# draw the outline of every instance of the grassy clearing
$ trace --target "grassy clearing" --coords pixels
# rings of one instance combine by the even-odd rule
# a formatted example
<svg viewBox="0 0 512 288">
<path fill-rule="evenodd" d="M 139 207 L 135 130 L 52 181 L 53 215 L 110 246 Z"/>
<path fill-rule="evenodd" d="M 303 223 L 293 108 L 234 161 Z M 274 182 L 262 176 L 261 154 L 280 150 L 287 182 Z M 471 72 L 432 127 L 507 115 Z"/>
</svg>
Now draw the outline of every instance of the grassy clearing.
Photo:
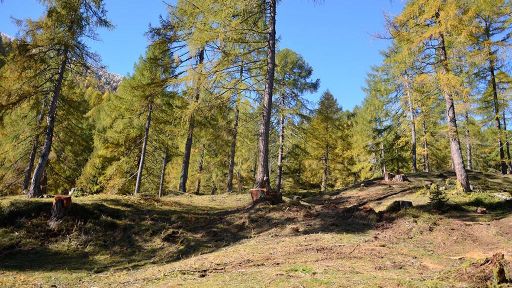
<svg viewBox="0 0 512 288">
<path fill-rule="evenodd" d="M 246 209 L 250 200 L 248 195 L 224 195 L 206 196 L 184 195 L 155 199 L 105 195 L 76 198 L 68 215 L 56 230 L 47 225 L 52 200 L 28 200 L 22 197 L 8 197 L 0 199 L 0 287 L 54 285 L 58 287 L 224 287 L 228 286 L 243 287 L 472 287 L 472 277 L 463 277 L 465 269 L 498 251 L 504 253 L 509 260 L 512 254 L 512 203 L 498 198 L 496 194 L 510 193 L 512 178 L 472 173 L 476 193 L 467 194 L 458 192 L 451 178 L 415 175 L 409 183 L 393 185 L 377 182 L 332 193 L 302 198 L 306 204 L 289 203 L 274 207 L 262 205 L 254 209 Z M 431 211 L 425 186 L 433 182 L 443 185 L 450 200 L 447 211 Z M 385 214 L 382 222 L 377 213 L 358 208 L 364 204 L 382 212 L 394 200 L 410 200 L 416 207 L 394 214 Z M 484 215 L 474 213 L 477 207 L 486 208 L 489 213 Z"/>
</svg>

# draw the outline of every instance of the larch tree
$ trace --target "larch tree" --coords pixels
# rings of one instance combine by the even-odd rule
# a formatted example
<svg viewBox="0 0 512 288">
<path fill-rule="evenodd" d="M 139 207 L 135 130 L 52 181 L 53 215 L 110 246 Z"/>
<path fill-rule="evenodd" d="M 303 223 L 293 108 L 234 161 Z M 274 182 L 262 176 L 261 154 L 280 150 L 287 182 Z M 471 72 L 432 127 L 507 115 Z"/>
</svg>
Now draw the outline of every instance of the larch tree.
<svg viewBox="0 0 512 288">
<path fill-rule="evenodd" d="M 164 105 L 173 99 L 167 99 L 172 97 L 173 93 L 168 93 L 167 90 L 174 77 L 175 69 L 173 61 L 173 54 L 170 50 L 167 42 L 162 40 L 157 40 L 149 46 L 146 57 L 140 60 L 140 63 L 135 72 L 139 74 L 137 80 L 138 80 L 133 87 L 137 93 L 141 94 L 147 105 L 147 114 L 144 127 L 144 133 L 141 150 L 139 158 L 139 162 L 136 179 L 134 194 L 139 194 L 142 179 L 150 131 L 152 122 L 153 110 L 156 108 L 162 108 L 167 109 L 171 107 Z M 165 169 L 167 155 L 168 153 L 166 148 L 164 148 L 164 162 L 162 170 Z M 159 187 L 159 194 L 162 194 L 163 184 L 161 180 Z M 163 171 L 159 179 L 163 178 Z"/>
<path fill-rule="evenodd" d="M 460 87 L 460 80 L 452 69 L 453 51 L 460 47 L 467 45 L 469 29 L 473 11 L 467 4 L 459 0 L 438 0 L 434 1 L 418 0 L 409 1 L 401 14 L 393 20 L 392 36 L 405 51 L 410 51 L 431 56 L 429 62 L 436 73 L 445 100 L 446 112 L 446 120 L 448 127 L 448 135 L 450 142 L 451 158 L 457 179 L 463 190 L 468 192 L 472 190 L 464 164 L 460 142 L 455 105 L 455 98 L 457 91 Z"/>
<path fill-rule="evenodd" d="M 503 138 L 503 130 L 501 117 L 503 108 L 501 104 L 498 88 L 497 74 L 503 66 L 499 56 L 503 50 L 510 44 L 509 41 L 511 37 L 512 19 L 511 15 L 512 11 L 511 2 L 506 0 L 488 1 L 479 1 L 477 5 L 478 9 L 475 20 L 479 28 L 475 36 L 477 51 L 480 55 L 484 55 L 482 63 L 482 70 L 483 78 L 487 80 L 489 84 L 489 92 L 491 100 L 492 114 L 495 126 L 498 132 L 497 141 L 499 152 L 500 168 L 501 174 L 507 174 L 508 170 L 508 166 L 505 157 L 505 150 Z"/>
<path fill-rule="evenodd" d="M 47 16 L 36 23 L 41 32 L 31 39 L 32 50 L 49 50 L 40 57 L 50 57 L 48 65 L 55 65 L 52 91 L 49 99 L 47 115 L 47 125 L 42 148 L 37 165 L 34 169 L 28 194 L 29 197 L 38 197 L 42 196 L 41 181 L 47 167 L 49 154 L 52 148 L 59 99 L 66 76 L 71 69 L 78 67 L 83 67 L 96 60 L 96 56 L 90 52 L 84 41 L 84 37 L 95 37 L 95 28 L 100 27 L 111 27 L 110 23 L 107 19 L 103 1 L 97 0 L 59 0 L 51 1 L 43 1 L 47 8 Z"/>
<path fill-rule="evenodd" d="M 310 153 L 314 160 L 320 163 L 321 175 L 321 183 L 320 187 L 322 192 L 326 191 L 331 186 L 330 175 L 330 162 L 334 159 L 333 155 L 337 144 L 337 137 L 336 133 L 339 128 L 339 119 L 341 115 L 341 110 L 336 100 L 331 92 L 327 91 L 323 93 L 323 94 L 319 102 L 318 107 L 312 117 L 308 130 L 308 142 L 311 148 Z"/>
<path fill-rule="evenodd" d="M 258 153 L 255 182 L 255 188 L 259 188 L 271 191 L 269 167 L 269 144 L 271 125 L 272 103 L 273 99 L 276 62 L 276 44 L 277 40 L 276 35 L 277 5 L 277 0 L 263 0 L 266 13 L 267 45 L 266 49 L 267 55 L 267 64 L 266 71 L 265 90 L 261 102 L 261 115 L 258 142 Z M 267 200 L 273 203 L 278 203 L 282 201 L 282 194 L 274 193 L 276 194 L 268 194 L 270 199 L 266 199 L 265 193 L 260 195 L 261 200 Z"/>
<path fill-rule="evenodd" d="M 277 66 L 275 83 L 276 85 L 275 93 L 278 97 L 276 101 L 276 105 L 279 117 L 279 141 L 276 185 L 275 189 L 278 194 L 281 193 L 283 173 L 283 169 L 286 127 L 287 118 L 291 115 L 302 113 L 305 108 L 305 99 L 302 98 L 302 95 L 307 92 L 315 92 L 319 86 L 319 79 L 315 80 L 311 79 L 313 72 L 312 67 L 297 53 L 289 49 L 284 49 L 277 52 L 276 63 Z"/>
</svg>

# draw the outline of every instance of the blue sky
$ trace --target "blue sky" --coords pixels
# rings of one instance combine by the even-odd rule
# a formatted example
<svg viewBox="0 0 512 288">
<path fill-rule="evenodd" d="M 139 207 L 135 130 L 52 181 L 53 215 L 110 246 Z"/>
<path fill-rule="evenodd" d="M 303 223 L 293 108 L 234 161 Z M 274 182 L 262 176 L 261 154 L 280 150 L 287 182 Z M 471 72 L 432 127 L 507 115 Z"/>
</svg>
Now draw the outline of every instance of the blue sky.
<svg viewBox="0 0 512 288">
<path fill-rule="evenodd" d="M 371 66 L 379 64 L 381 60 L 379 52 L 389 44 L 385 40 L 375 39 L 374 35 L 384 32 L 384 14 L 396 15 L 403 6 L 402 0 L 325 0 L 321 1 L 305 0 L 282 0 L 278 10 L 278 33 L 280 37 L 280 47 L 292 49 L 301 54 L 315 70 L 315 78 L 321 79 L 321 87 L 318 93 L 307 97 L 312 101 L 317 101 L 321 93 L 327 89 L 331 91 L 345 109 L 351 109 L 365 98 L 362 89 L 365 83 L 365 77 Z M 105 0 L 109 13 L 109 17 L 115 26 L 114 30 L 100 30 L 101 41 L 90 44 L 91 48 L 102 56 L 103 62 L 112 72 L 124 75 L 132 71 L 133 65 L 144 51 L 148 43 L 145 35 L 150 23 L 157 25 L 159 15 L 166 15 L 166 6 L 162 0 Z M 36 18 L 42 14 L 42 8 L 36 0 L 5 0 L 0 5 L 0 32 L 15 36 L 18 29 L 13 23 L 11 17 L 22 19 L 29 17 Z"/>
</svg>

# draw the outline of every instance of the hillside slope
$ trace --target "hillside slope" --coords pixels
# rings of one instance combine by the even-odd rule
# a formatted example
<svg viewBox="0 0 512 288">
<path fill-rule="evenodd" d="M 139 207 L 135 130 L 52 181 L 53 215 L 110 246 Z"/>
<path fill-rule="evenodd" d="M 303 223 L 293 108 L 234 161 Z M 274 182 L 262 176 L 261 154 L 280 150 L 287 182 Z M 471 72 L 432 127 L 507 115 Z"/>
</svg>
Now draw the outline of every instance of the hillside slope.
<svg viewBox="0 0 512 288">
<path fill-rule="evenodd" d="M 30 201 L 17 197 L 3 198 L 0 219 L 0 286 L 104 287 L 406 287 L 484 287 L 493 282 L 494 260 L 492 255 L 504 253 L 506 266 L 512 257 L 512 202 L 501 198 L 510 197 L 512 178 L 473 172 L 472 177 L 476 192 L 468 195 L 455 192 L 451 175 L 416 175 L 407 183 L 389 183 L 373 181 L 327 195 L 311 193 L 296 193 L 303 196 L 302 201 L 293 201 L 274 207 L 263 205 L 248 210 L 248 195 L 191 196 L 187 195 L 167 197 L 162 200 L 112 196 L 77 197 L 69 214 L 57 229 L 51 229 L 46 222 L 49 216 L 49 200 Z M 428 204 L 428 193 L 425 187 L 435 182 L 447 190 L 450 211 L 434 212 Z M 415 207 L 397 213 L 381 212 L 394 200 L 411 200 Z M 477 207 L 486 208 L 489 213 L 484 215 L 475 213 Z"/>
</svg>

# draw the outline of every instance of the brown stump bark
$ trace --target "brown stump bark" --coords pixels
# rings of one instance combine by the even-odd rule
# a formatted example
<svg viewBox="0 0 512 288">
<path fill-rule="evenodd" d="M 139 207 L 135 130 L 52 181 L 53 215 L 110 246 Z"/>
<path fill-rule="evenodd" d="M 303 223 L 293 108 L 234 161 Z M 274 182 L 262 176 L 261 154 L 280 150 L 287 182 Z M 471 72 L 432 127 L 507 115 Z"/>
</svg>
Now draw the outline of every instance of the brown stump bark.
<svg viewBox="0 0 512 288">
<path fill-rule="evenodd" d="M 52 222 L 56 222 L 62 220 L 72 203 L 71 196 L 56 195 L 53 202 L 50 221 Z"/>
</svg>

